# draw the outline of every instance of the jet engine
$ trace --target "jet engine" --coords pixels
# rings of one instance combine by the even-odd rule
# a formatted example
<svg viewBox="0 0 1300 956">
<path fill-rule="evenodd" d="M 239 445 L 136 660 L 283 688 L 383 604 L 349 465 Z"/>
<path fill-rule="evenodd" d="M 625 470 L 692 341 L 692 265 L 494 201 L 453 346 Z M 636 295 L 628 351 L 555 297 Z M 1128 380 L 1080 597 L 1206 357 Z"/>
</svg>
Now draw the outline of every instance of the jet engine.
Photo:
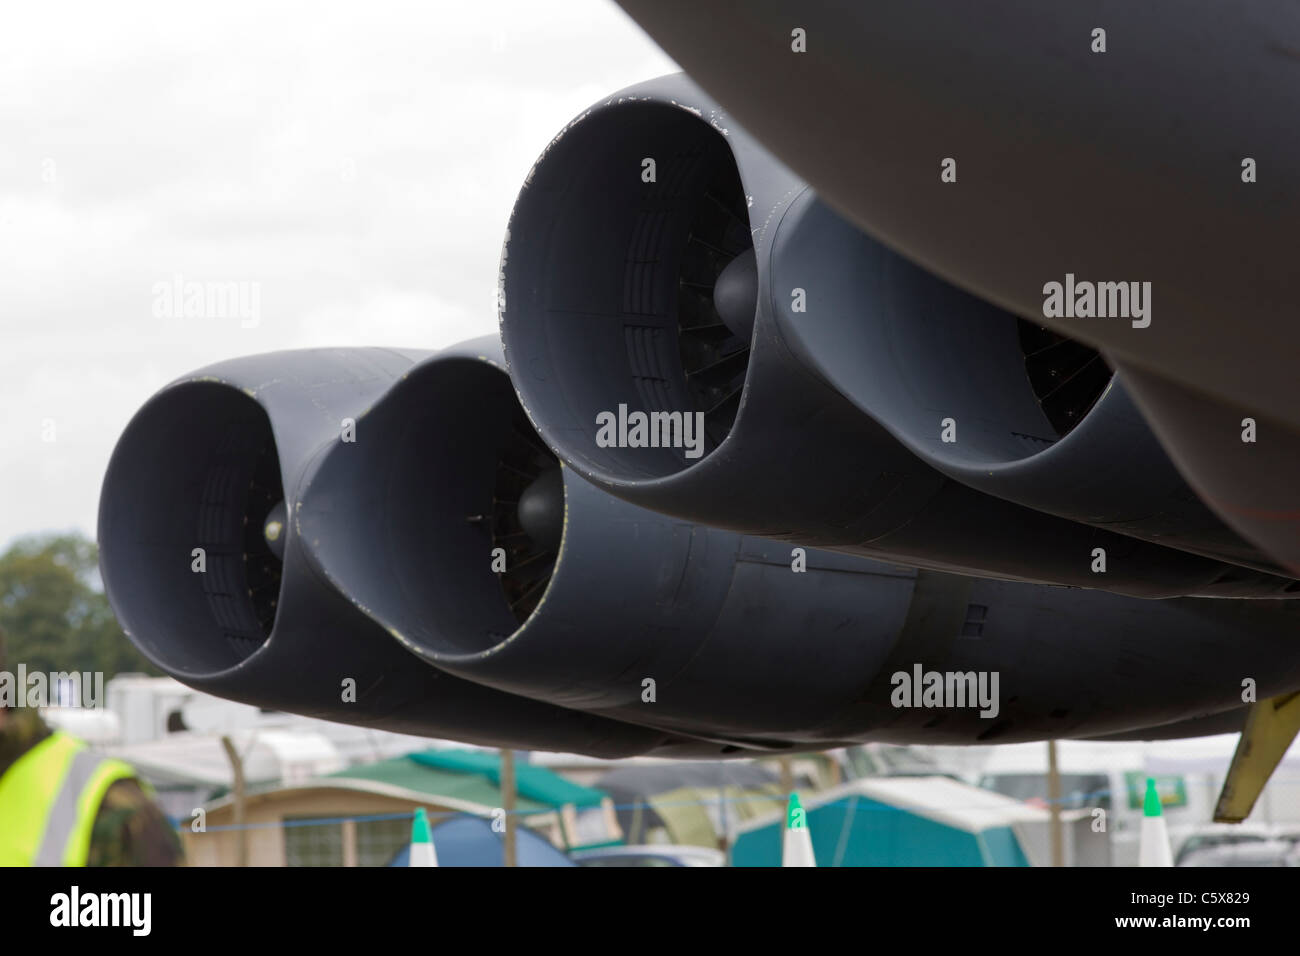
<svg viewBox="0 0 1300 956">
<path fill-rule="evenodd" d="M 732 530 L 924 567 L 1011 580 L 1093 587 L 1136 596 L 1281 596 L 1298 586 L 1208 512 L 1181 480 L 1096 353 L 1048 337 L 910 265 L 839 218 L 690 82 L 675 75 L 630 88 L 594 106 L 558 135 L 533 168 L 518 198 L 501 258 L 501 326 L 510 372 L 531 420 L 564 462 L 607 491 L 637 505 Z"/>
<path fill-rule="evenodd" d="M 663 733 L 500 692 L 450 676 L 413 657 L 316 572 L 299 529 L 299 513 L 310 498 L 313 471 L 321 455 L 335 446 L 360 459 L 376 451 L 363 412 L 410 367 L 417 353 L 356 349 L 271 353 L 219 363 L 174 382 L 147 403 L 129 424 L 112 456 L 101 495 L 99 534 L 102 575 L 108 597 L 126 634 L 157 667 L 192 687 L 244 703 L 354 724 L 493 745 L 579 751 L 610 756 L 630 755 L 681 742 Z M 346 490 L 335 488 L 334 508 L 358 507 Z"/>
</svg>

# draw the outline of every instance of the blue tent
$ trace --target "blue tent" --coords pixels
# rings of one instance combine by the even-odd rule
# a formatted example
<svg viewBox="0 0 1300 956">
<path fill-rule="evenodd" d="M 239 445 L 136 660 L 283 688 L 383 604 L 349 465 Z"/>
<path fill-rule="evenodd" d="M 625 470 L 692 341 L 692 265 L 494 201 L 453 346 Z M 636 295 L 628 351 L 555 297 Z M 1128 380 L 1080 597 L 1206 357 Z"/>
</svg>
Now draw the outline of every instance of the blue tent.
<svg viewBox="0 0 1300 956">
<path fill-rule="evenodd" d="M 1041 827 L 1046 812 L 1000 795 L 942 777 L 888 777 L 859 779 L 803 801 L 817 866 L 1030 866 L 1024 839 L 1034 827 Z M 784 814 L 752 820 L 742 825 L 730 851 L 733 866 L 781 866 Z"/>
<path fill-rule="evenodd" d="M 493 831 L 490 820 L 470 815 L 458 815 L 431 828 L 431 835 L 440 867 L 499 867 L 504 865 L 503 834 Z M 545 839 L 524 826 L 516 826 L 517 861 L 519 866 L 536 867 L 571 867 L 577 865 Z M 389 866 L 400 867 L 409 865 L 409 846 L 404 848 L 390 861 Z"/>
</svg>

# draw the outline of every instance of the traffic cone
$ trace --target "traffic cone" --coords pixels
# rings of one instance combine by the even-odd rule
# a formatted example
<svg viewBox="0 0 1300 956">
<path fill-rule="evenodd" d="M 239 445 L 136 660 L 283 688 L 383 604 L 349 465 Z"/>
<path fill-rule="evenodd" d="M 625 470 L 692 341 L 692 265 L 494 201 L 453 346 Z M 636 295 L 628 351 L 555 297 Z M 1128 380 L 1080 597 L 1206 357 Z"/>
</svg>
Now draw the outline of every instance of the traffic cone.
<svg viewBox="0 0 1300 956">
<path fill-rule="evenodd" d="M 1170 841 L 1166 822 L 1162 814 L 1161 804 L 1154 779 L 1148 777 L 1144 800 L 1144 813 L 1140 833 L 1139 866 L 1148 867 L 1172 867 L 1173 863 Z"/>
<path fill-rule="evenodd" d="M 436 851 L 430 835 L 430 829 L 425 808 L 421 807 L 416 810 L 414 816 L 408 866 L 413 867 L 434 867 L 438 866 Z"/>
<path fill-rule="evenodd" d="M 787 819 L 783 837 L 783 850 L 782 867 L 815 867 L 816 863 L 810 833 L 807 826 L 805 813 L 796 792 L 792 792 L 789 797 Z"/>
</svg>

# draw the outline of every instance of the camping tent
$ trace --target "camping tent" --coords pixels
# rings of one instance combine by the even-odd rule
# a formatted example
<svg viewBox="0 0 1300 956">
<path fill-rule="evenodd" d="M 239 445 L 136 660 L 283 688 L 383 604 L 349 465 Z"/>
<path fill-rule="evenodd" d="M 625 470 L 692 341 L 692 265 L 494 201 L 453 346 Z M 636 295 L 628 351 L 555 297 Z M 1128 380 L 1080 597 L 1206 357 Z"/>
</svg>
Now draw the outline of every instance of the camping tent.
<svg viewBox="0 0 1300 956">
<path fill-rule="evenodd" d="M 439 867 L 500 867 L 504 865 L 503 834 L 495 831 L 489 820 L 469 815 L 458 815 L 430 829 L 430 836 L 435 848 Z M 525 827 L 516 827 L 516 848 L 518 865 L 524 867 L 571 867 L 577 865 L 542 837 Z M 396 867 L 409 866 L 409 845 L 400 851 L 388 865 Z"/>
<path fill-rule="evenodd" d="M 597 786 L 613 798 L 626 841 L 631 844 L 653 842 L 648 835 L 661 828 L 670 843 L 716 847 L 720 836 L 733 830 L 736 824 L 780 809 L 784 798 L 775 775 L 756 763 L 690 761 L 621 766 L 600 777 Z"/>
<path fill-rule="evenodd" d="M 1048 815 L 1042 810 L 944 777 L 862 778 L 807 799 L 803 804 L 818 866 L 1027 866 L 1030 862 L 1024 832 L 1042 828 Z M 732 847 L 731 860 L 734 866 L 780 866 L 784 814 L 775 814 L 742 825 Z"/>
</svg>

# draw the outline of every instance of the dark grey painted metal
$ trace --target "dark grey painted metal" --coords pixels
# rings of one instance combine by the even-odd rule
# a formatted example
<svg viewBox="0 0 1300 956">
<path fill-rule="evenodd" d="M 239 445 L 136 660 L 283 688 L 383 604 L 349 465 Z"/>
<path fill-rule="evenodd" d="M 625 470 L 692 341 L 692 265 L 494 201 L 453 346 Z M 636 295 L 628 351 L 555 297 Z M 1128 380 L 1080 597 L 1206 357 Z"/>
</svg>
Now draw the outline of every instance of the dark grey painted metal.
<svg viewBox="0 0 1300 956">
<path fill-rule="evenodd" d="M 319 459 L 331 448 L 358 459 L 379 453 L 366 413 L 371 404 L 401 377 L 419 354 L 377 349 L 276 352 L 219 363 L 181 379 L 161 391 L 132 419 L 112 456 L 101 498 L 99 535 L 102 574 L 110 601 L 127 635 L 154 664 L 190 686 L 237 701 L 343 722 L 427 736 L 449 737 L 487 745 L 565 750 L 607 756 L 641 753 L 667 742 L 691 745 L 658 732 L 498 692 L 443 673 L 406 652 L 313 569 L 294 520 L 290 520 L 278 606 L 273 629 L 242 658 L 225 636 L 233 621 L 250 624 L 242 574 L 230 574 L 229 612 L 218 619 L 204 590 L 203 576 L 191 571 L 191 553 L 206 508 L 202 493 L 218 449 L 256 448 L 263 436 L 272 436 L 279 452 L 283 486 L 296 518 L 303 508 L 344 512 L 389 505 L 367 500 L 342 487 L 328 503 L 310 499 L 311 480 Z M 209 572 L 214 572 L 239 545 L 237 535 L 209 550 Z M 342 419 L 357 420 L 355 443 L 340 441 Z M 343 681 L 355 680 L 356 702 L 343 701 Z"/>
<path fill-rule="evenodd" d="M 1240 733 L 1243 729 L 1249 708 L 1236 708 L 1212 714 L 1152 727 L 1089 738 L 1106 741 L 1131 741 L 1172 740 L 1231 733 Z"/>
<path fill-rule="evenodd" d="M 1099 0 L 1085 4 L 1042 3 L 1035 0 L 881 0 L 857 4 L 828 0 L 620 0 L 620 4 L 707 90 L 835 207 L 911 260 L 1020 315 L 1051 325 L 1130 364 L 1299 428 L 1294 366 L 1300 335 L 1293 318 L 1300 291 L 1294 239 L 1300 196 L 1292 171 L 1300 166 L 1300 125 L 1296 124 L 1300 6 L 1268 0 L 1244 0 L 1229 7 L 1215 0 Z M 1042 319 L 1043 285 L 1070 272 L 1090 280 L 1152 281 L 1154 321 L 1143 330 L 1112 319 Z M 948 156 L 958 160 L 957 183 L 940 182 L 940 162 Z M 1258 161 L 1258 182 L 1242 183 L 1242 159 Z M 791 52 L 793 28 L 806 29 L 807 53 Z M 1107 52 L 1092 53 L 1092 30 L 1107 30 Z"/>
<path fill-rule="evenodd" d="M 605 490 L 641 506 L 728 529 L 938 569 L 1036 582 L 1096 587 L 1143 597 L 1283 594 L 1291 581 L 1011 504 L 951 480 L 857 407 L 793 350 L 789 332 L 790 288 L 805 288 L 810 308 L 864 320 L 874 302 L 831 297 L 818 303 L 819 289 L 784 273 L 780 288 L 772 281 L 786 220 L 814 201 L 803 186 L 688 80 L 674 75 L 632 87 L 591 108 L 556 138 L 534 168 L 517 201 L 503 253 L 501 326 L 511 374 L 524 405 L 543 436 L 575 470 Z M 688 412 L 693 408 L 677 347 L 677 264 L 704 176 L 686 161 L 682 171 L 667 158 L 730 153 L 747 196 L 761 292 L 744 392 L 735 424 L 720 445 L 696 461 L 676 449 L 599 447 L 597 415 L 626 405 L 630 410 Z M 1143 515 L 1123 528 L 1154 536 L 1179 517 Z M 640 180 L 641 158 L 658 155 L 661 182 L 650 188 Z M 1105 548 L 1109 566 L 1104 578 L 1091 572 L 1092 550 Z M 1192 505 L 1179 502 L 1193 531 L 1209 519 Z M 1158 481 L 1148 495 L 1173 508 L 1173 491 Z M 816 244 L 803 254 L 835 261 L 836 246 Z M 1250 551 L 1220 528 L 1227 545 Z M 875 257 L 891 255 L 864 237 Z M 1103 514 L 1100 524 L 1133 515 Z"/>
<path fill-rule="evenodd" d="M 923 628 L 895 645 L 884 668 L 862 697 L 827 726 L 827 736 L 905 743 L 988 743 L 1127 734 L 1157 740 L 1164 725 L 1182 721 L 1181 735 L 1222 732 L 1231 719 L 1206 716 L 1241 709 L 1244 679 L 1256 680 L 1260 699 L 1300 684 L 1300 657 L 1296 634 L 1300 633 L 1300 605 L 1292 601 L 1183 598 L 1165 601 L 1141 601 L 1096 590 L 1037 587 L 935 574 L 926 588 L 917 590 L 908 619 L 919 618 L 927 606 L 942 624 L 937 635 Z M 918 663 L 928 672 L 999 672 L 1000 708 L 995 719 L 980 718 L 976 709 L 894 708 L 890 700 L 890 674 L 910 671 Z M 988 608 L 979 637 L 951 636 L 946 644 L 936 638 L 952 632 L 944 617 L 955 602 L 953 595 L 968 590 L 969 603 Z"/>
<path fill-rule="evenodd" d="M 483 525 L 465 519 L 490 508 L 493 470 L 518 406 L 512 385 L 487 344 L 442 352 L 414 368 L 368 413 L 365 423 L 373 449 L 361 457 L 342 445 L 332 448 L 313 477 L 298 519 L 323 574 L 410 650 L 442 669 L 502 690 L 635 722 L 705 734 L 735 743 L 813 732 L 836 705 L 857 695 L 864 675 L 874 673 L 904 619 L 913 572 L 813 550 L 804 573 L 792 572 L 792 547 L 680 521 L 621 501 L 564 469 L 564 532 L 555 572 L 537 609 L 521 628 L 515 625 L 491 562 L 492 540 Z M 643 702 L 643 679 L 657 684 L 657 701 Z"/>
<path fill-rule="evenodd" d="M 1156 426 L 1161 440 L 1189 483 L 1230 525 L 1261 545 L 1281 563 L 1300 575 L 1300 434 L 1275 419 L 1222 404 L 1193 389 L 1189 389 L 1132 367 L 1124 370 L 1138 404 Z M 1254 442 L 1243 441 L 1247 417 L 1253 420 Z"/>
<path fill-rule="evenodd" d="M 1239 706 L 1242 677 L 1254 677 L 1265 694 L 1300 685 L 1296 638 L 1300 606 L 1285 601 L 1139 600 L 1091 590 L 1041 587 L 910 569 L 808 548 L 806 573 L 792 571 L 790 545 L 686 523 L 613 498 L 566 468 L 564 534 L 553 578 L 535 612 L 517 628 L 490 563 L 491 538 L 464 517 L 485 509 L 498 451 L 517 412 L 515 397 L 491 344 L 479 342 L 433 356 L 410 371 L 365 417 L 372 447 L 364 457 L 335 446 L 315 474 L 299 519 L 323 575 L 413 652 L 442 669 L 493 688 L 715 741 L 717 753 L 822 747 L 859 740 L 968 743 L 1133 731 Z M 891 703 L 893 673 L 919 664 L 928 670 L 998 671 L 1000 714 L 989 720 L 968 709 L 897 709 Z M 962 636 L 973 605 L 978 605 L 981 635 Z M 655 703 L 642 700 L 644 678 L 655 679 Z"/>
<path fill-rule="evenodd" d="M 1162 404 L 1155 392 L 1191 394 L 1213 411 L 1229 407 L 1276 424 L 1278 445 L 1300 446 L 1300 403 L 1296 402 L 1294 358 L 1300 348 L 1295 316 L 1300 278 L 1294 259 L 1294 224 L 1300 216 L 1300 191 L 1291 172 L 1300 165 L 1300 126 L 1288 120 L 1296 114 L 1300 7 L 1271 0 L 1246 0 L 1227 8 L 1215 0 L 1108 1 L 1064 5 L 1021 0 L 880 0 L 866 5 L 814 0 L 793 6 L 771 0 L 620 0 L 620 4 L 701 83 L 841 212 L 909 259 L 994 303 L 1098 347 L 1152 384 L 1148 413 Z M 1292 573 L 1300 573 L 1293 521 L 1243 515 L 1239 506 L 1263 492 L 1273 515 L 1300 512 L 1295 494 L 1272 495 L 1270 473 L 1233 472 L 1210 461 L 1212 471 L 1188 479 L 1226 505 L 1219 517 Z M 1153 317 L 1145 329 L 1120 319 L 1043 317 L 1044 285 L 1069 273 L 1089 281 L 1150 281 Z M 1149 422 L 1181 466 L 1205 459 L 1212 443 L 1175 411 Z M 792 53 L 789 36 L 795 26 L 807 30 L 807 53 Z M 940 181 L 940 161 L 957 160 L 957 183 Z M 1093 30 L 1107 30 L 1107 51 L 1093 52 Z M 1255 183 L 1241 181 L 1246 158 L 1257 164 Z"/>
<path fill-rule="evenodd" d="M 847 222 L 808 191 L 793 202 L 779 225 L 770 261 L 770 304 L 782 336 L 799 359 L 885 428 L 902 444 L 942 473 L 977 490 L 1054 515 L 1274 574 L 1286 573 L 1260 549 L 1229 528 L 1189 489 L 1129 396 L 1123 376 L 1116 376 L 1084 419 L 1062 439 L 1040 410 L 1025 370 L 1015 316 L 959 290 L 894 253 Z M 796 314 L 778 291 L 798 286 L 809 289 L 808 311 Z M 942 441 L 942 420 L 954 421 L 956 442 Z"/>
</svg>

